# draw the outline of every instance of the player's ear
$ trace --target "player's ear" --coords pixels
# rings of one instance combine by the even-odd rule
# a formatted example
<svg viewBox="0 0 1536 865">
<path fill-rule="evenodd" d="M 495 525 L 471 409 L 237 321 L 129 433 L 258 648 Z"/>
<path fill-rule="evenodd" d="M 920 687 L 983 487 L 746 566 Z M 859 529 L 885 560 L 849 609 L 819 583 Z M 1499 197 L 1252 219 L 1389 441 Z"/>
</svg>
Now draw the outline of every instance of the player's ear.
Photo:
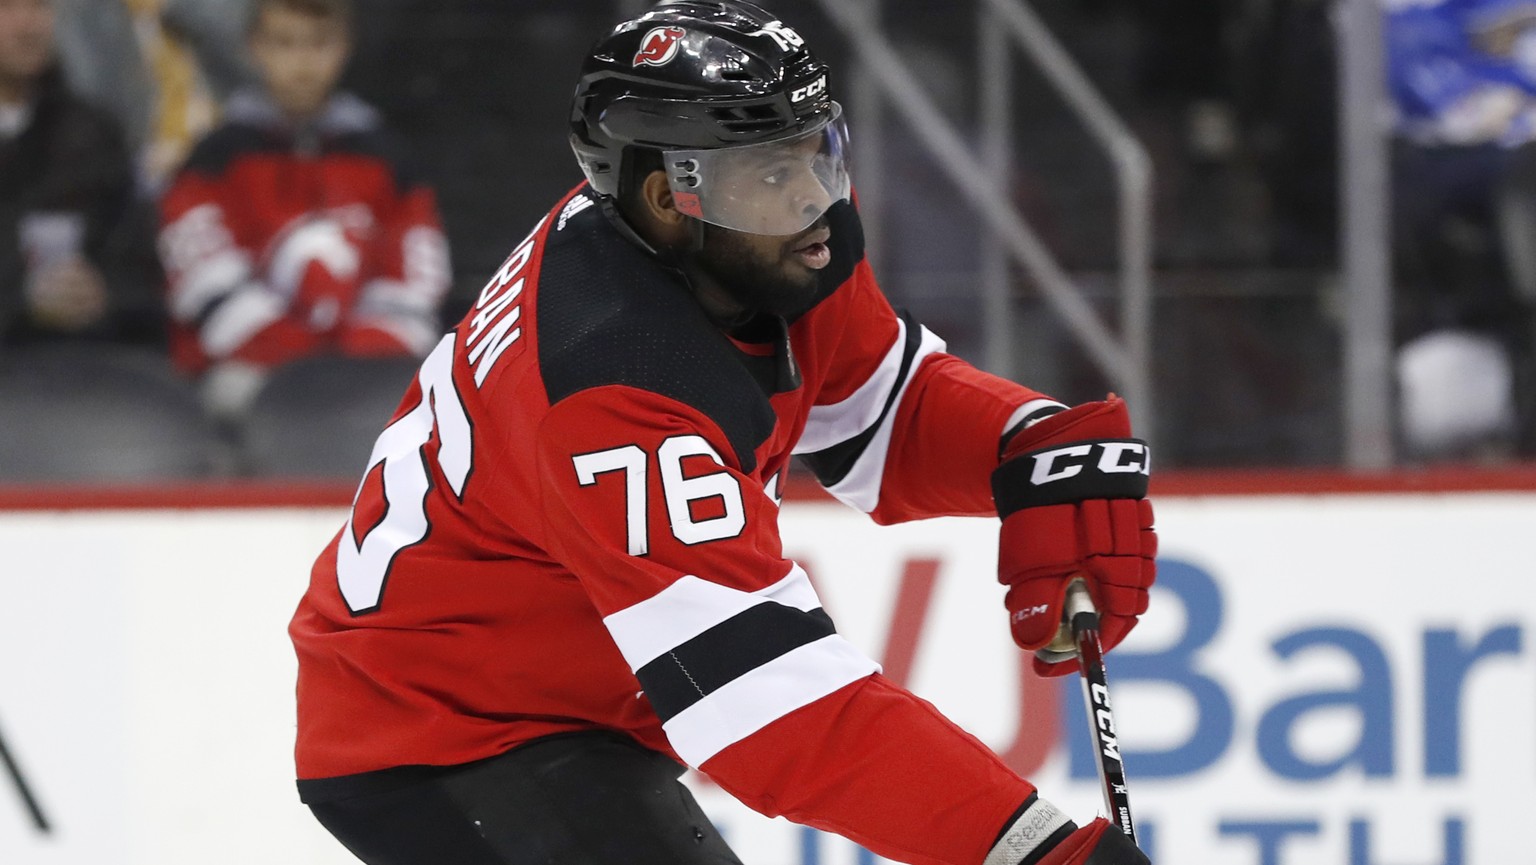
<svg viewBox="0 0 1536 865">
<path fill-rule="evenodd" d="M 638 182 L 630 186 L 619 202 L 619 208 L 624 217 L 646 242 L 659 249 L 676 247 L 687 242 L 690 235 L 686 217 L 678 211 L 665 172 L 659 168 L 645 174 Z"/>
<path fill-rule="evenodd" d="M 665 171 L 659 169 L 649 173 L 642 183 L 640 189 L 642 204 L 649 218 L 654 221 L 665 231 L 669 233 L 682 229 L 686 217 L 676 209 L 674 198 Z"/>
</svg>

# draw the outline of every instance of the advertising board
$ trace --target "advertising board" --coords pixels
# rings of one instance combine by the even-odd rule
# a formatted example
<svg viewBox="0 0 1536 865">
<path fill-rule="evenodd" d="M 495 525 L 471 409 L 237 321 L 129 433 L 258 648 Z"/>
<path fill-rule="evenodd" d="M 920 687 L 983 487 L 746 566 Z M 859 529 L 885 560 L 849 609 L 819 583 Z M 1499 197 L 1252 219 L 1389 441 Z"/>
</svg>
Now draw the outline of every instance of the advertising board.
<svg viewBox="0 0 1536 865">
<path fill-rule="evenodd" d="M 1536 493 L 1168 497 L 1157 502 L 1162 545 L 1152 611 L 1107 663 L 1140 839 L 1155 861 L 1279 865 L 1494 865 L 1531 860 L 1523 819 L 1536 805 L 1535 547 Z M 294 662 L 284 629 L 314 556 L 344 518 L 334 507 L 256 509 L 0 511 L 0 745 L 0 862 L 24 865 L 175 865 L 207 862 L 340 864 L 353 861 L 298 805 L 291 779 Z M 1035 679 L 1009 640 L 994 573 L 996 520 L 945 519 L 883 529 L 837 504 L 790 502 L 781 516 L 787 549 L 810 573 L 840 630 L 900 680 L 987 742 L 1071 815 L 1085 820 L 1102 810 L 1077 681 Z M 748 865 L 859 865 L 879 861 L 846 841 L 748 812 L 695 772 L 687 780 Z"/>
</svg>

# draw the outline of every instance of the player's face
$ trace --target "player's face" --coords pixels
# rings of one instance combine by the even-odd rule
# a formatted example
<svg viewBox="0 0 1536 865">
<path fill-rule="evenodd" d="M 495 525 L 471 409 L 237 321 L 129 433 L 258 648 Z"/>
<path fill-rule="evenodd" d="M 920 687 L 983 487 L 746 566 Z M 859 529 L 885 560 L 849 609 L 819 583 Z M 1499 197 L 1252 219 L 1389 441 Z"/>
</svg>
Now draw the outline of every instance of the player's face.
<svg viewBox="0 0 1536 865">
<path fill-rule="evenodd" d="M 46 69 L 53 56 L 54 13 L 51 0 L 0 0 L 0 82 L 15 85 L 31 81 Z"/>
<path fill-rule="evenodd" d="M 752 144 L 696 150 L 668 150 L 663 153 L 669 180 L 679 211 L 710 224 L 742 233 L 786 237 L 802 233 L 837 201 L 851 197 L 851 184 L 847 168 L 847 132 L 841 118 L 841 107 L 834 101 L 826 113 L 808 130 L 786 138 Z"/>
<path fill-rule="evenodd" d="M 264 6 L 249 38 L 250 51 L 273 100 L 286 115 L 301 118 L 313 116 L 321 109 L 337 84 L 349 55 L 350 42 L 345 23 L 316 16 L 278 4 Z"/>
<path fill-rule="evenodd" d="M 819 217 L 834 203 L 834 199 L 819 179 L 820 139 L 811 138 L 788 146 L 744 151 L 746 155 L 718 181 L 723 196 L 729 203 L 729 212 L 751 213 L 755 218 L 752 225 L 795 227 L 802 226 Z M 749 225 L 736 225 L 737 230 L 749 231 Z"/>
<path fill-rule="evenodd" d="M 815 299 L 819 288 L 819 272 L 831 262 L 829 243 L 831 233 L 824 215 L 803 232 L 788 236 L 772 236 L 748 234 L 705 224 L 704 246 L 697 259 L 699 265 L 737 301 L 748 309 L 788 316 L 805 311 Z"/>
</svg>

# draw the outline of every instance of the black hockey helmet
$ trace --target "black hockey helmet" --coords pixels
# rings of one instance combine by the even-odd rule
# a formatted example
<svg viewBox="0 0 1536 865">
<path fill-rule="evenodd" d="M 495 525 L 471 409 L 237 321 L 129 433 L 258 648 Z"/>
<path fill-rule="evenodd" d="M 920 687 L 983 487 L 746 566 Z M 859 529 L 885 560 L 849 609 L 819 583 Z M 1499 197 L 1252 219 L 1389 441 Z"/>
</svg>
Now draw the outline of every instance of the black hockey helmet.
<svg viewBox="0 0 1536 865">
<path fill-rule="evenodd" d="M 736 0 L 666 0 L 641 16 L 619 25 L 595 45 L 583 66 L 571 111 L 571 145 L 594 192 L 612 199 L 636 182 L 635 149 L 660 151 L 680 211 L 704 221 L 758 234 L 794 234 L 812 223 L 835 200 L 847 198 L 846 132 L 828 86 L 828 71 L 793 30 L 757 6 Z"/>
</svg>

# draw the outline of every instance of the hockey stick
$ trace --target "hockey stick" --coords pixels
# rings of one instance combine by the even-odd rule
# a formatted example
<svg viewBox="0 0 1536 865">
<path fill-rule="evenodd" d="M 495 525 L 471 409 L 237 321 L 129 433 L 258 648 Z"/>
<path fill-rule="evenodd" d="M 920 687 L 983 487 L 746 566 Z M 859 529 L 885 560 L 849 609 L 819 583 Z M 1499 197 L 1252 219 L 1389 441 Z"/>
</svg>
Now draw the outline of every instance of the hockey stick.
<svg viewBox="0 0 1536 865">
<path fill-rule="evenodd" d="M 45 835 L 51 831 L 51 827 L 30 787 L 6 745 L 3 735 L 0 735 L 0 760 L 14 784 L 36 828 Z"/>
<path fill-rule="evenodd" d="M 1064 619 L 1070 631 L 1070 640 L 1076 647 L 1084 701 L 1092 739 L 1097 751 L 1097 768 L 1108 818 L 1135 843 L 1135 835 L 1121 754 L 1110 702 L 1100 637 L 1100 620 L 1088 590 L 1082 579 L 1075 579 L 1069 584 L 1066 595 Z"/>
</svg>

